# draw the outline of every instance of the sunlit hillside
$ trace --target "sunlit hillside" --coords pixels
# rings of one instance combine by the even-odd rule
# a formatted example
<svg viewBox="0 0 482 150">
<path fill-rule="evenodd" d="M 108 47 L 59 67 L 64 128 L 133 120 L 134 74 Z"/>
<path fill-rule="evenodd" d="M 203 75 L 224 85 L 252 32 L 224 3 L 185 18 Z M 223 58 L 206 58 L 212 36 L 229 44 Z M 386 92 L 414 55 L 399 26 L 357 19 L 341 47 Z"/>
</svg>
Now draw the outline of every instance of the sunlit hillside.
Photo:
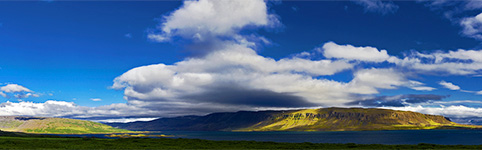
<svg viewBox="0 0 482 150">
<path fill-rule="evenodd" d="M 480 128 L 477 126 L 463 125 L 452 122 L 447 118 L 437 115 L 430 115 L 407 111 L 400 111 L 385 109 L 341 108 L 328 108 L 324 109 L 308 109 L 278 114 L 269 119 L 258 123 L 250 127 L 238 130 L 241 131 L 321 131 L 338 131 L 361 130 L 393 130 L 416 129 L 430 129 L 453 128 Z"/>
<path fill-rule="evenodd" d="M 34 133 L 60 134 L 83 134 L 106 133 L 120 133 L 131 132 L 127 130 L 114 128 L 110 126 L 99 123 L 88 121 L 74 119 L 58 118 L 29 117 L 25 117 L 5 116 L 0 118 L 0 130 L 17 132 Z"/>
</svg>

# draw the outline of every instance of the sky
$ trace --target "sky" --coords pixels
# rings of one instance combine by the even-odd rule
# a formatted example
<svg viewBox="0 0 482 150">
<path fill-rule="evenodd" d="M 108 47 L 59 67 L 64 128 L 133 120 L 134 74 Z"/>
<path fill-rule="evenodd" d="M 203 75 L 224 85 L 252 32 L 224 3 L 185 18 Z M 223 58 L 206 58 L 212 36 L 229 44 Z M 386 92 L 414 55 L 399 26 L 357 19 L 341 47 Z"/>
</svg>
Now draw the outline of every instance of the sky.
<svg viewBox="0 0 482 150">
<path fill-rule="evenodd" d="M 349 107 L 381 108 L 412 111 L 446 116 L 459 123 L 482 124 L 482 116 L 482 2 L 474 0 L 468 1 L 390 1 L 370 0 L 348 1 L 274 1 L 250 0 L 149 1 L 72 1 L 50 0 L 46 1 L 0 1 L 0 105 L 0 115 L 17 115 L 73 118 L 109 122 L 125 122 L 186 115 L 203 115 L 216 112 L 298 109 L 306 108 Z"/>
</svg>

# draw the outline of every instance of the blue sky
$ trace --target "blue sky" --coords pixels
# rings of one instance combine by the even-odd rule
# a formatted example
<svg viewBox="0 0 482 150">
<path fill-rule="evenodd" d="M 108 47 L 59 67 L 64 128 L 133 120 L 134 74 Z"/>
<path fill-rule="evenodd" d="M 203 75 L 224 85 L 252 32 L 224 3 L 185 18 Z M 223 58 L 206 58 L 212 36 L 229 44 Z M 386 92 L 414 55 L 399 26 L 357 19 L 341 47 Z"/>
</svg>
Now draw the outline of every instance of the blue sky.
<svg viewBox="0 0 482 150">
<path fill-rule="evenodd" d="M 309 108 L 339 106 L 344 107 L 378 107 L 444 115 L 456 118 L 469 118 L 459 122 L 481 118 L 482 78 L 482 16 L 477 16 L 481 13 L 482 5 L 479 1 L 431 1 L 427 2 L 366 0 L 360 1 L 243 1 L 224 2 L 203 0 L 186 2 L 181 1 L 105 2 L 55 1 L 0 2 L 0 49 L 3 56 L 0 60 L 0 82 L 2 87 L 0 115 L 32 115 L 81 118 L 161 117 L 194 114 L 199 115 L 221 111 Z"/>
</svg>

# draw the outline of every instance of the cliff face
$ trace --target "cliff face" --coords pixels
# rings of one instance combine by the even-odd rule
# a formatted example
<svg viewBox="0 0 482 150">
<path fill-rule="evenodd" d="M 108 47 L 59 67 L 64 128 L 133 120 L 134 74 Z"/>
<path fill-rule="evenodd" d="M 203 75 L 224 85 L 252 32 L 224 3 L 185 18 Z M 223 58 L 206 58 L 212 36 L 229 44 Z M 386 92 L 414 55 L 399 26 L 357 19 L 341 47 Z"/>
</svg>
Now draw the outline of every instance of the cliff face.
<svg viewBox="0 0 482 150">
<path fill-rule="evenodd" d="M 282 111 L 264 111 L 254 112 L 244 111 L 232 113 L 215 113 L 204 116 L 189 116 L 169 118 L 163 118 L 147 122 L 119 123 L 108 124 L 117 127 L 131 130 L 164 131 L 173 130 L 196 131 L 339 131 L 362 130 L 395 130 L 418 129 L 460 128 L 480 128 L 477 126 L 463 125 L 457 124 L 442 116 L 433 115 L 429 115 L 413 112 L 382 109 L 346 108 L 324 108 L 320 109 L 310 109 Z"/>
</svg>

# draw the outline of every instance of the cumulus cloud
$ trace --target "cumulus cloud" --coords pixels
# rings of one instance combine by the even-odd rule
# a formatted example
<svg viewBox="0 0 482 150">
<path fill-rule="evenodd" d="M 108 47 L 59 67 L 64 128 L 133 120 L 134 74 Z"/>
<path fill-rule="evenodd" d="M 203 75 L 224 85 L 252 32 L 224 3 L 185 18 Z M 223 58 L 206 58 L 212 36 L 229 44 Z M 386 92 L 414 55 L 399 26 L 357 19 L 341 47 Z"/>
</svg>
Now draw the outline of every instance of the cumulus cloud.
<svg viewBox="0 0 482 150">
<path fill-rule="evenodd" d="M 31 90 L 27 88 L 17 84 L 8 84 L 0 88 L 1 91 L 8 93 L 24 92 L 32 92 Z"/>
<path fill-rule="evenodd" d="M 363 6 L 365 10 L 365 12 L 368 12 L 379 13 L 383 15 L 396 13 L 395 12 L 399 9 L 399 6 L 390 1 L 375 0 L 352 0 L 357 4 Z"/>
<path fill-rule="evenodd" d="M 407 81 L 405 77 L 400 73 L 392 69 L 379 69 L 373 68 L 371 69 L 367 69 L 361 70 L 357 72 L 354 75 L 354 79 L 349 83 L 354 86 L 353 87 L 354 92 L 356 92 L 360 94 L 373 94 L 378 93 L 378 89 L 395 89 L 399 86 L 405 85 Z"/>
<path fill-rule="evenodd" d="M 183 5 L 178 9 L 163 17 L 163 22 L 158 27 L 159 31 L 151 33 L 147 37 L 151 39 L 160 42 L 170 41 L 172 36 L 179 36 L 186 39 L 193 39 L 198 41 L 202 41 L 216 37 L 234 37 L 239 31 L 245 27 L 250 26 L 258 27 L 271 25 L 278 22 L 275 16 L 268 13 L 268 9 L 264 0 L 230 0 L 226 1 L 210 0 L 200 0 L 198 1 L 184 1 Z"/>
<path fill-rule="evenodd" d="M 347 86 L 343 83 L 322 79 L 315 79 L 314 77 L 325 75 L 331 75 L 337 72 L 352 68 L 352 65 L 344 61 L 318 60 L 313 60 L 298 58 L 287 58 L 276 60 L 258 55 L 254 50 L 241 45 L 234 44 L 229 46 L 227 50 L 213 52 L 203 58 L 190 58 L 176 63 L 172 65 L 159 64 L 139 67 L 131 70 L 116 78 L 112 87 L 118 89 L 125 89 L 124 93 L 128 99 L 150 100 L 150 99 L 166 101 L 177 100 L 188 95 L 194 95 L 208 92 L 207 89 L 217 89 L 222 90 L 228 88 L 218 88 L 221 87 L 238 87 L 235 89 L 247 89 L 244 91 L 251 91 L 255 93 L 262 91 L 274 94 L 276 93 L 286 95 L 301 95 L 306 92 L 315 97 L 318 92 L 324 91 L 335 96 L 339 92 L 327 92 L 330 91 L 335 91 L 334 87 L 343 88 Z M 311 98 L 312 101 L 321 98 Z"/>
<path fill-rule="evenodd" d="M 244 1 L 217 1 L 201 0 L 199 1 L 186 1 L 180 8 L 165 16 L 163 21 L 158 27 L 158 31 L 150 33 L 147 37 L 160 42 L 168 41 L 175 37 L 194 41 L 193 48 L 208 50 L 200 57 L 188 58 L 171 65 L 163 64 L 157 64 L 138 67 L 130 70 L 115 79 L 112 88 L 124 91 L 125 98 L 130 103 L 158 109 L 166 109 L 173 108 L 177 110 L 205 112 L 233 108 L 231 111 L 246 109 L 309 107 L 328 105 L 343 105 L 361 94 L 377 94 L 379 89 L 394 89 L 408 84 L 408 80 L 394 69 L 381 68 L 361 69 L 356 69 L 352 82 L 340 82 L 327 79 L 323 77 L 353 68 L 356 64 L 351 61 L 364 62 L 383 62 L 391 59 L 386 50 L 381 50 L 371 47 L 356 47 L 349 45 L 338 45 L 333 42 L 326 43 L 323 47 L 323 56 L 330 59 L 310 59 L 302 56 L 303 54 L 277 60 L 271 58 L 258 55 L 253 47 L 253 37 L 239 34 L 241 30 L 248 28 L 256 28 L 270 26 L 278 21 L 273 13 L 269 15 L 265 1 L 260 0 Z M 390 4 L 374 2 L 367 5 L 370 9 L 374 7 L 391 7 Z M 261 41 L 268 41 L 258 36 L 253 36 Z"/>
<path fill-rule="evenodd" d="M 466 17 L 461 20 L 460 23 L 463 29 L 461 33 L 466 36 L 477 39 L 478 40 L 482 40 L 482 13 L 481 13 L 476 16 L 470 17 Z"/>
<path fill-rule="evenodd" d="M 277 60 L 271 58 L 258 55 L 254 50 L 239 44 L 232 44 L 225 50 L 213 52 L 202 58 L 189 58 L 171 65 L 162 64 L 143 66 L 132 69 L 115 79 L 112 88 L 123 90 L 126 99 L 130 101 L 140 101 L 148 103 L 163 102 L 165 107 L 175 107 L 168 105 L 176 104 L 176 108 L 180 105 L 189 105 L 206 104 L 206 106 L 243 106 L 255 108 L 294 107 L 311 107 L 329 105 L 342 105 L 353 100 L 356 95 L 363 94 L 377 94 L 379 89 L 394 89 L 400 86 L 405 86 L 408 81 L 402 74 L 393 69 L 361 69 L 356 72 L 352 81 L 346 83 L 325 79 L 321 76 L 330 75 L 354 67 L 344 60 L 313 60 L 296 57 Z"/>
<path fill-rule="evenodd" d="M 41 95 L 37 94 L 36 94 L 31 90 L 23 86 L 16 84 L 7 84 L 7 85 L 0 87 L 0 96 L 6 97 L 7 98 L 14 97 L 18 99 L 20 99 L 32 97 L 38 97 Z"/>
<path fill-rule="evenodd" d="M 347 83 L 339 82 L 322 78 L 322 76 L 330 75 L 353 68 L 354 64 L 345 59 L 335 60 L 328 60 L 322 59 L 314 60 L 295 56 L 277 60 L 259 55 L 255 51 L 253 43 L 257 39 L 265 43 L 270 42 L 261 36 L 241 35 L 239 31 L 248 28 L 255 28 L 264 27 L 276 24 L 277 20 L 274 15 L 268 13 L 265 1 L 260 0 L 244 1 L 217 1 L 201 0 L 199 1 L 185 1 L 182 7 L 167 16 L 159 27 L 159 32 L 148 34 L 150 38 L 159 41 L 168 41 L 174 37 L 192 40 L 196 43 L 191 46 L 197 49 L 209 49 L 200 57 L 189 58 L 171 65 L 159 64 L 138 67 L 130 70 L 115 79 L 112 88 L 124 91 L 125 99 L 132 103 L 137 103 L 157 109 L 175 108 L 177 110 L 204 112 L 212 112 L 229 108 L 234 108 L 229 111 L 248 109 L 275 108 L 309 107 L 333 104 L 342 104 L 351 99 L 354 94 L 378 93 L 377 89 L 388 88 L 392 89 L 401 84 L 401 78 L 391 79 L 380 73 L 392 72 L 374 69 L 362 70 L 353 82 Z M 388 80 L 381 82 L 370 82 L 367 74 L 373 74 Z M 370 55 L 373 52 L 369 51 L 361 53 Z M 370 59 L 366 57 L 362 61 Z M 386 50 L 381 52 L 386 54 Z"/>
<path fill-rule="evenodd" d="M 391 57 L 388 55 L 386 50 L 378 50 L 377 48 L 366 46 L 368 47 L 355 47 L 351 45 L 339 45 L 333 42 L 326 42 L 319 51 L 321 51 L 325 57 L 330 58 L 338 58 L 350 60 L 354 60 L 372 62 L 382 62 L 387 60 Z"/>
<path fill-rule="evenodd" d="M 448 89 L 453 90 L 460 90 L 461 88 L 459 86 L 455 85 L 452 83 L 444 81 L 441 81 L 438 83 Z"/>
</svg>

